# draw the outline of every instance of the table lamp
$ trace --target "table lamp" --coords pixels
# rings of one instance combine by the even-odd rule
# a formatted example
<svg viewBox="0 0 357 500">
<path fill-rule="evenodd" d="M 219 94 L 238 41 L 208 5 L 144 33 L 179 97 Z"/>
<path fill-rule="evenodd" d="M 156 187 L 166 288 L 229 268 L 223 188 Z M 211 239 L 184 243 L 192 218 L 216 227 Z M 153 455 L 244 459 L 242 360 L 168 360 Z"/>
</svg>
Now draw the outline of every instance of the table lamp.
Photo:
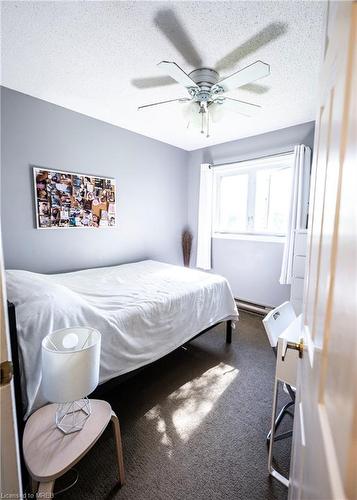
<svg viewBox="0 0 357 500">
<path fill-rule="evenodd" d="M 101 334 L 95 329 L 87 327 L 74 327 L 55 331 L 45 337 L 42 342 L 42 387 L 44 396 L 51 402 L 58 403 L 55 420 L 57 426 L 63 433 L 67 434 L 81 430 L 91 413 L 90 400 L 86 397 L 98 386 L 99 376 Z"/>
</svg>

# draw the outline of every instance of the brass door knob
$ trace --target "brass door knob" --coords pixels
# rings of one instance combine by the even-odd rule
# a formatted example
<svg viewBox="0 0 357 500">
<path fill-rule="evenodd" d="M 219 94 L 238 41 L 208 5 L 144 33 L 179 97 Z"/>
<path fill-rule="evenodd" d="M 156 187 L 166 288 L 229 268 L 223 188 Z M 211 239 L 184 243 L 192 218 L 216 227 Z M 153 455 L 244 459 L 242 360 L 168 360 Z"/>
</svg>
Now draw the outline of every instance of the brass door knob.
<svg viewBox="0 0 357 500">
<path fill-rule="evenodd" d="M 0 375 L 1 373 L 0 382 L 0 386 L 4 386 L 10 383 L 13 377 L 13 363 L 10 361 L 5 361 L 0 364 Z"/>
<path fill-rule="evenodd" d="M 302 337 L 298 342 L 283 341 L 282 357 L 282 361 L 286 360 L 285 359 L 286 353 L 288 349 L 298 350 L 299 354 L 299 358 L 303 358 L 304 342 Z"/>
</svg>

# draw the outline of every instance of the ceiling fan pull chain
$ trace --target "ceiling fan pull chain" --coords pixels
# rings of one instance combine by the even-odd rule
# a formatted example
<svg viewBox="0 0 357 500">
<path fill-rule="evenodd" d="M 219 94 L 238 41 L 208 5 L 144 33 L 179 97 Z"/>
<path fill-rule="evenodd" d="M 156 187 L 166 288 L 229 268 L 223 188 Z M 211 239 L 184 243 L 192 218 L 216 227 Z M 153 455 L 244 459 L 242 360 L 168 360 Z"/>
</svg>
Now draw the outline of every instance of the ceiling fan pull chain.
<svg viewBox="0 0 357 500">
<path fill-rule="evenodd" d="M 208 132 L 210 132 L 209 128 L 210 130 L 210 117 L 209 110 L 207 110 L 207 131 L 206 138 L 209 138 L 210 137 L 210 133 Z"/>
<path fill-rule="evenodd" d="M 202 109 L 201 112 L 201 134 L 204 134 L 204 117 L 205 113 L 202 112 Z"/>
</svg>

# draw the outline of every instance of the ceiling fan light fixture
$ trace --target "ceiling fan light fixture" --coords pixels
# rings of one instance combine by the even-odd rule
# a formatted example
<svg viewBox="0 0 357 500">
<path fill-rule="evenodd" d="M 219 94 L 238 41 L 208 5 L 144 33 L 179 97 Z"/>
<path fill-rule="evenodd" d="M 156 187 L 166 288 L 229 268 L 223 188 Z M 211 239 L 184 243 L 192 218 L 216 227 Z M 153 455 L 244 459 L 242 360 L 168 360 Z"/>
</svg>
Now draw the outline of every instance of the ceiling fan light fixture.
<svg viewBox="0 0 357 500">
<path fill-rule="evenodd" d="M 189 124 L 189 128 L 201 129 L 201 116 L 199 104 L 195 102 L 191 101 L 191 102 L 183 105 L 182 108 L 182 114 L 184 118 Z"/>
<path fill-rule="evenodd" d="M 223 101 L 218 101 L 213 104 L 209 106 L 210 115 L 210 119 L 211 117 L 213 123 L 216 123 L 220 121 L 224 118 L 225 112 L 223 104 Z"/>
</svg>

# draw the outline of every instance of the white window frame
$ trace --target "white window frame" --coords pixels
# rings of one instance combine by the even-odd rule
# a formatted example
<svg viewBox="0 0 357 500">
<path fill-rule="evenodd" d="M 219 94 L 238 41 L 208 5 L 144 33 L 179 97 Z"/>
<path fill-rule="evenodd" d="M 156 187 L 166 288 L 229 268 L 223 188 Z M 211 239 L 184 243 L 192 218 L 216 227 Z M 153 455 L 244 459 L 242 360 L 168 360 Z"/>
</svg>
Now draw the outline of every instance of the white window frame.
<svg viewBox="0 0 357 500">
<path fill-rule="evenodd" d="M 259 170 L 267 168 L 280 168 L 293 167 L 294 157 L 294 152 L 257 159 L 244 161 L 226 165 L 214 167 L 213 186 L 213 215 L 212 238 L 254 240 L 278 242 L 284 243 L 286 234 L 271 232 L 254 231 L 253 226 L 254 222 L 255 200 L 256 189 L 255 188 L 256 178 L 255 173 Z M 233 175 L 237 175 L 238 171 L 240 174 L 249 173 L 248 184 L 247 211 L 247 231 L 224 231 L 219 227 L 220 213 L 219 215 L 221 193 L 219 188 L 222 178 Z"/>
</svg>

